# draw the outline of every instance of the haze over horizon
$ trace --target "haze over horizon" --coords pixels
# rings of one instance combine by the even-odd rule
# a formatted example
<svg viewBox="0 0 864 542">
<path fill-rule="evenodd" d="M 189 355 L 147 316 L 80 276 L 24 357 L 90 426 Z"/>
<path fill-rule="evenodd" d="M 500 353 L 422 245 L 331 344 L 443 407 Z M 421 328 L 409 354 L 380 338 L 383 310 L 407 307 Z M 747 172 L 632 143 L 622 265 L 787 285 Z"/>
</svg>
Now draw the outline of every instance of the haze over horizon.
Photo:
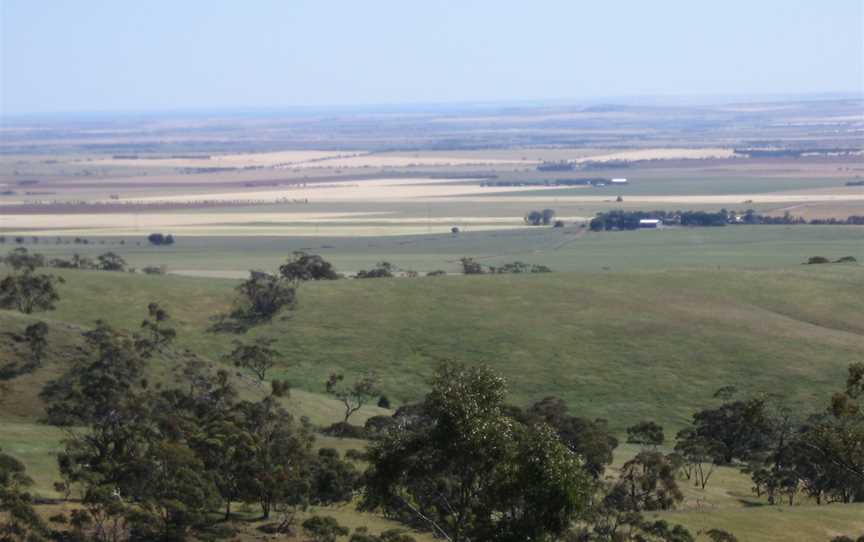
<svg viewBox="0 0 864 542">
<path fill-rule="evenodd" d="M 418 104 L 587 101 L 626 97 L 770 96 L 824 94 L 862 95 L 864 88 L 864 3 L 857 0 L 839 0 L 828 9 L 807 1 L 750 3 L 740 0 L 708 5 L 669 0 L 656 3 L 578 4 L 556 0 L 529 7 L 520 2 L 432 2 L 417 4 L 385 0 L 367 3 L 258 0 L 250 5 L 231 2 L 187 2 L 177 6 L 165 0 L 136 4 L 91 0 L 76 2 L 5 0 L 1 5 L 2 54 L 0 72 L 0 114 L 8 116 L 32 113 L 301 108 Z"/>
</svg>

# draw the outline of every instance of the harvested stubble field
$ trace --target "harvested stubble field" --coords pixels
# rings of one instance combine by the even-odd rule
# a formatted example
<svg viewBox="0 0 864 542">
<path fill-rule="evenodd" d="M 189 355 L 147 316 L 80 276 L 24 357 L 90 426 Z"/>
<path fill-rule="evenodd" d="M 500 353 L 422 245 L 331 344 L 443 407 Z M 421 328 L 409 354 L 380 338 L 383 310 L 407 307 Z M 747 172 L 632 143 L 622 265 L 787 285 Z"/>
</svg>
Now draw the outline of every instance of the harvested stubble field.
<svg viewBox="0 0 864 542">
<path fill-rule="evenodd" d="M 864 213 L 863 188 L 844 184 L 857 175 L 854 156 L 785 159 L 729 158 L 730 148 L 710 147 L 701 149 L 671 148 L 625 150 L 603 149 L 497 149 L 486 151 L 432 151 L 377 153 L 349 151 L 294 151 L 228 154 L 197 161 L 253 165 L 257 169 L 195 174 L 164 173 L 162 163 L 193 165 L 195 158 L 160 158 L 127 160 L 137 169 L 151 167 L 151 174 L 126 176 L 113 173 L 82 177 L 69 169 L 75 158 L 50 159 L 46 156 L 18 156 L 0 161 L 0 183 L 12 188 L 0 197 L 0 207 L 8 210 L 0 218 L 0 230 L 25 235 L 133 235 L 145 228 L 162 228 L 180 236 L 278 235 L 299 236 L 444 234 L 451 226 L 477 230 L 517 228 L 524 214 L 534 208 L 554 208 L 561 217 L 577 220 L 611 208 L 644 209 L 752 209 L 771 214 L 795 213 L 797 208 L 809 218 L 840 217 Z M 339 160 L 381 159 L 424 163 L 416 168 L 352 167 L 321 169 L 320 165 Z M 601 160 L 599 168 L 561 172 L 540 172 L 535 167 L 539 158 L 578 161 Z M 556 187 L 557 179 L 597 177 L 629 177 L 628 186 Z M 276 169 L 290 159 L 308 169 Z M 27 170 L 37 166 L 54 170 L 48 177 Z M 343 218 L 377 212 L 349 225 Z M 124 159 L 90 157 L 86 163 L 119 161 Z"/>
</svg>

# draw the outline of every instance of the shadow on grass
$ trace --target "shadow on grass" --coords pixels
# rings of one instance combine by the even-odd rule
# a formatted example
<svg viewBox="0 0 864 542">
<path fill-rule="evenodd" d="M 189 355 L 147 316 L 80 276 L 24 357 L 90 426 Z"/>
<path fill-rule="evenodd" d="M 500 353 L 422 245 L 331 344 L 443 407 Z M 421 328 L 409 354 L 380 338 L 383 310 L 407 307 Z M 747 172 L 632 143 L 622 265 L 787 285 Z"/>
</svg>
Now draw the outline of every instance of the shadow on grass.
<svg viewBox="0 0 864 542">
<path fill-rule="evenodd" d="M 760 501 L 756 501 L 748 499 L 738 498 L 737 502 L 741 504 L 742 507 L 747 508 L 754 508 L 768 506 L 768 504 Z"/>
</svg>

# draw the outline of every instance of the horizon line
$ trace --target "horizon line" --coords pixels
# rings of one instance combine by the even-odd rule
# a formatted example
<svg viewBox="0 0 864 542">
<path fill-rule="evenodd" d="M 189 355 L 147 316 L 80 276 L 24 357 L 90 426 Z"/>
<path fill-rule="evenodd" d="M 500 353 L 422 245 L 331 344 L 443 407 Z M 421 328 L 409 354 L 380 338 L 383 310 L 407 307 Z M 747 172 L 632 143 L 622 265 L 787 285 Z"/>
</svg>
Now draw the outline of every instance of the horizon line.
<svg viewBox="0 0 864 542">
<path fill-rule="evenodd" d="M 406 112 L 405 110 L 453 108 L 476 109 L 513 106 L 540 108 L 547 106 L 576 106 L 611 105 L 651 107 L 728 105 L 744 103 L 864 99 L 864 89 L 773 93 L 665 93 L 598 96 L 575 98 L 541 98 L 454 100 L 450 101 L 402 101 L 371 103 L 252 105 L 181 106 L 173 107 L 63 110 L 5 113 L 4 108 L 0 108 L 0 119 L 9 120 L 45 119 L 54 117 L 167 116 L 193 116 L 219 114 L 232 116 L 245 115 L 287 113 L 323 113 L 331 111 L 362 113 L 371 112 Z M 675 104 L 676 100 L 684 103 Z"/>
</svg>

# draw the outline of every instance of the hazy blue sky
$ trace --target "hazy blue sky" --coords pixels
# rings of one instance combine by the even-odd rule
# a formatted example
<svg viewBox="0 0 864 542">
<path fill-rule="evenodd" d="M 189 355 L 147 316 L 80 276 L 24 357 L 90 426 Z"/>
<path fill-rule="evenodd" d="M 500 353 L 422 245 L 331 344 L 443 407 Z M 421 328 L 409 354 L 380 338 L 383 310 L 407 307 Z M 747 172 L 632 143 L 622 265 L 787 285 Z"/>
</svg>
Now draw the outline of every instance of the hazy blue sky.
<svg viewBox="0 0 864 542">
<path fill-rule="evenodd" d="M 1 106 L 6 115 L 26 112 L 299 106 L 469 101 L 571 99 L 662 94 L 799 93 L 834 91 L 861 92 L 864 84 L 864 0 L 713 0 L 550 1 L 396 0 L 200 0 L 2 0 Z"/>
</svg>

